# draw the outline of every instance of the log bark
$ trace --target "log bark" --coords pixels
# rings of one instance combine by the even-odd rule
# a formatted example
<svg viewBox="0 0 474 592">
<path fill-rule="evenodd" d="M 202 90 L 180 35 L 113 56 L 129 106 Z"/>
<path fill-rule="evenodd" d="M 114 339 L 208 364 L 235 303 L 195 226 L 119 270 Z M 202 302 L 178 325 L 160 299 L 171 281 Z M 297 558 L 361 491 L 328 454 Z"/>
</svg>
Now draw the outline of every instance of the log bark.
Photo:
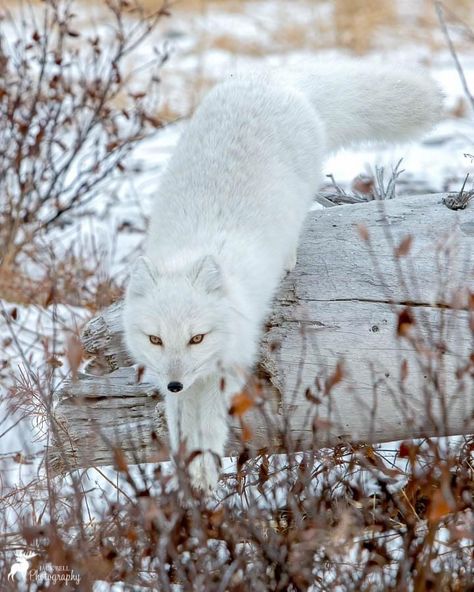
<svg viewBox="0 0 474 592">
<path fill-rule="evenodd" d="M 258 391 L 257 404 L 243 417 L 252 450 L 275 452 L 290 445 L 297 450 L 349 441 L 380 442 L 403 439 L 473 433 L 474 385 L 473 333 L 474 325 L 474 212 L 472 206 L 455 212 L 444 205 L 441 194 L 329 208 L 310 212 L 303 234 L 295 270 L 284 279 L 262 339 L 259 375 L 265 386 Z M 54 423 L 55 443 L 49 454 L 55 471 L 114 463 L 114 447 L 119 445 L 129 462 L 153 461 L 166 459 L 166 426 L 162 397 L 149 385 L 138 384 L 121 336 L 121 303 L 117 303 L 89 322 L 83 333 L 84 348 L 92 358 L 87 374 L 66 385 L 60 394 Z M 236 454 L 241 448 L 243 423 L 234 418 L 228 454 Z"/>
</svg>

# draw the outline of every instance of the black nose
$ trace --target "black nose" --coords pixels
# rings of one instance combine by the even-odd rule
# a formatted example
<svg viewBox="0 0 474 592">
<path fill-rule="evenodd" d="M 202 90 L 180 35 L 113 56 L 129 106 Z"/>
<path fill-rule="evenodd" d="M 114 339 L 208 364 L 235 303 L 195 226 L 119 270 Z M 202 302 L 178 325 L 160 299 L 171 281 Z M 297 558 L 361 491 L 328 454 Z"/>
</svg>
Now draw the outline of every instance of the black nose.
<svg viewBox="0 0 474 592">
<path fill-rule="evenodd" d="M 183 388 L 183 384 L 179 382 L 170 382 L 167 386 L 168 390 L 172 392 L 180 392 Z"/>
</svg>

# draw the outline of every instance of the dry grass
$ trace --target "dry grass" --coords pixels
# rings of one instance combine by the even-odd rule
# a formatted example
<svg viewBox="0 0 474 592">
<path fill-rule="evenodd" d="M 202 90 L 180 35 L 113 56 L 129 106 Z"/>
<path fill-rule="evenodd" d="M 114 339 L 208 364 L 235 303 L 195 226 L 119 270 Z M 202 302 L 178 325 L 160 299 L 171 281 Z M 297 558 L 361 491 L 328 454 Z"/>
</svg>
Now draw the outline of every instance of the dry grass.
<svg viewBox="0 0 474 592">
<path fill-rule="evenodd" d="M 58 303 L 85 308 L 92 312 L 96 312 L 105 306 L 109 305 L 122 295 L 122 289 L 115 280 L 100 270 L 100 263 L 94 265 L 93 261 L 82 260 L 74 255 L 63 257 L 60 263 L 43 266 L 43 274 L 38 278 L 33 278 L 23 270 L 0 267 L 0 299 L 14 303 L 25 305 L 35 305 L 46 307 L 53 303 Z"/>
<path fill-rule="evenodd" d="M 381 28 L 394 28 L 397 24 L 396 8 L 393 2 L 374 0 L 334 0 L 334 26 L 336 34 L 336 45 L 347 48 L 359 54 L 365 53 L 373 47 L 375 36 Z"/>
<path fill-rule="evenodd" d="M 423 0 L 422 4 L 413 5 L 404 15 L 393 0 L 330 0 L 326 1 L 296 0 L 291 3 L 276 3 L 268 19 L 276 22 L 271 31 L 267 30 L 265 19 L 261 20 L 257 15 L 258 8 L 268 3 L 263 0 L 246 0 L 238 2 L 234 0 L 177 0 L 172 7 L 177 17 L 192 15 L 204 17 L 216 14 L 246 14 L 250 20 L 254 17 L 260 28 L 270 33 L 271 44 L 257 38 L 248 41 L 240 39 L 238 35 L 223 34 L 219 31 L 203 31 L 202 35 L 208 48 L 223 49 L 232 53 L 259 56 L 273 51 L 277 52 L 298 49 L 312 49 L 317 50 L 330 47 L 341 47 L 360 55 L 380 46 L 379 33 L 385 32 L 403 42 L 419 41 L 432 45 L 433 41 L 432 34 L 438 27 L 433 0 Z M 468 24 L 474 24 L 474 17 L 471 0 L 453 0 L 448 3 L 450 11 Z M 302 9 L 310 16 L 302 22 L 298 22 L 295 16 Z M 153 7 L 153 0 L 142 0 L 144 5 Z M 322 11 L 325 6 L 329 10 Z"/>
<path fill-rule="evenodd" d="M 206 90 L 222 76 L 209 60 L 210 51 L 226 55 L 224 69 L 231 68 L 242 59 L 259 59 L 273 54 L 281 56 L 297 51 L 318 52 L 325 49 L 340 48 L 357 55 L 412 43 L 422 44 L 432 53 L 445 46 L 439 31 L 433 0 L 421 0 L 417 3 L 400 5 L 392 0 L 294 0 L 290 3 L 265 0 L 177 0 L 172 3 L 171 18 L 160 23 L 159 32 L 166 35 L 169 31 L 183 33 L 187 49 L 177 49 L 169 66 L 164 69 L 162 75 L 163 97 L 157 115 L 167 122 L 190 115 Z M 450 0 L 448 18 L 454 23 L 460 19 L 472 25 L 474 21 L 471 0 Z M 156 0 L 139 0 L 147 13 L 156 9 Z M 242 34 L 240 20 L 254 30 L 254 34 Z M 471 43 L 471 38 L 464 38 L 460 27 L 460 43 Z M 115 99 L 119 108 L 125 98 L 119 94 Z M 238 18 L 234 30 L 229 24 L 234 16 Z M 78 0 L 78 5 L 90 3 L 92 0 Z M 78 10 L 79 18 L 84 19 L 87 15 Z M 226 26 L 220 26 L 222 17 L 226 17 Z M 8 4 L 15 4 L 16 0 L 10 0 Z"/>
<path fill-rule="evenodd" d="M 199 87 L 206 89 L 219 78 L 215 68 L 207 69 L 209 52 L 216 51 L 227 55 L 227 68 L 231 67 L 240 60 L 258 59 L 271 55 L 279 55 L 283 60 L 286 53 L 304 51 L 317 53 L 323 50 L 340 48 L 357 55 L 363 55 L 371 51 L 384 50 L 414 43 L 425 46 L 432 54 L 445 46 L 440 32 L 432 0 L 426 0 L 411 7 L 407 4 L 403 10 L 391 0 L 335 0 L 316 2 L 305 0 L 296 0 L 291 3 L 274 3 L 272 9 L 268 9 L 269 3 L 262 0 L 240 2 L 211 0 L 185 1 L 175 3 L 173 19 L 168 24 L 190 30 L 193 46 L 183 54 L 187 66 L 182 66 L 178 56 L 173 58 L 173 72 L 170 78 L 165 68 L 163 79 L 165 89 L 175 88 L 178 76 L 182 82 L 183 93 L 194 94 L 180 106 L 167 105 L 167 114 L 189 115 L 201 97 Z M 465 0 L 449 2 L 451 12 L 448 16 L 454 23 L 458 17 L 465 20 L 467 24 L 474 23 L 474 12 L 467 10 L 469 2 Z M 208 26 L 224 14 L 230 19 L 236 15 L 254 28 L 255 34 L 242 34 L 238 20 L 234 31 L 231 27 Z M 471 43 L 471 38 L 464 37 L 460 27 L 459 42 L 461 47 Z M 194 61 L 195 67 L 189 68 L 189 57 Z"/>
</svg>

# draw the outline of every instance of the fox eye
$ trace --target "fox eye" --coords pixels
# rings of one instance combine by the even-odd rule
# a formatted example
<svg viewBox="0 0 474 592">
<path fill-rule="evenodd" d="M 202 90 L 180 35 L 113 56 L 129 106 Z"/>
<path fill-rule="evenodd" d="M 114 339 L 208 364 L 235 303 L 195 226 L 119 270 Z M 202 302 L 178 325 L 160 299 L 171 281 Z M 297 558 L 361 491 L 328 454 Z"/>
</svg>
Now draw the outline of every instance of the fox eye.
<svg viewBox="0 0 474 592">
<path fill-rule="evenodd" d="M 162 346 L 163 344 L 162 340 L 159 336 L 153 335 L 149 335 L 149 339 L 152 344 Z"/>
<path fill-rule="evenodd" d="M 205 336 L 205 334 L 197 334 L 190 339 L 189 343 L 190 345 L 194 344 L 198 344 L 202 342 Z"/>
</svg>

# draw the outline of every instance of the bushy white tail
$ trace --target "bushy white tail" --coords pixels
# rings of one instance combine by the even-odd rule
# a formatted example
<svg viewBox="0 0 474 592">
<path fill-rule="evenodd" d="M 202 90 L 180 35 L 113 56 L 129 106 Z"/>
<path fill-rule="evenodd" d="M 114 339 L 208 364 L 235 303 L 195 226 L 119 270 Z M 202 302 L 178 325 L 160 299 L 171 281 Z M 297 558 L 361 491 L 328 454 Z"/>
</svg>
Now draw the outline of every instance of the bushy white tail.
<svg viewBox="0 0 474 592">
<path fill-rule="evenodd" d="M 422 70 L 413 70 L 399 67 L 378 65 L 368 62 L 347 61 L 324 64 L 296 70 L 284 76 L 289 82 L 305 94 L 320 115 L 327 131 L 328 147 L 332 150 L 355 143 L 373 141 L 403 142 L 411 139 L 429 130 L 440 118 L 442 106 L 442 95 L 434 81 Z"/>
</svg>

